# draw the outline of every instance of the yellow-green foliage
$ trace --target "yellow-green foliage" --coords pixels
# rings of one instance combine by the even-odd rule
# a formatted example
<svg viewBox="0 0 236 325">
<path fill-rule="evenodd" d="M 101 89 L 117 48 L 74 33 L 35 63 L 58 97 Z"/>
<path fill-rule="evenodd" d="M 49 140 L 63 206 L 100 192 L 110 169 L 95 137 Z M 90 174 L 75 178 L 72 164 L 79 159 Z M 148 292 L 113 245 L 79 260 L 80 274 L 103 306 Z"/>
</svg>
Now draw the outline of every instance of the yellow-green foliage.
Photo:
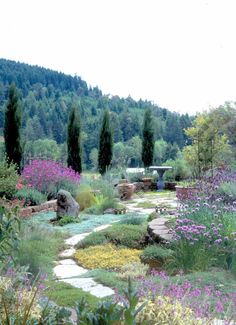
<svg viewBox="0 0 236 325">
<path fill-rule="evenodd" d="M 130 276 L 131 279 L 135 277 L 141 276 L 145 276 L 146 275 L 149 268 L 149 266 L 144 264 L 139 261 L 135 262 L 133 262 L 125 265 L 121 267 L 119 274 L 118 272 L 118 277 L 121 279 L 127 280 Z"/>
<path fill-rule="evenodd" d="M 76 201 L 78 202 L 80 206 L 80 210 L 83 211 L 85 209 L 91 207 L 94 203 L 95 205 L 95 197 L 90 187 L 87 187 L 80 191 L 79 192 L 76 197 Z"/>
<path fill-rule="evenodd" d="M 199 319 L 196 319 L 194 314 L 192 310 L 188 308 L 182 306 L 178 300 L 174 302 L 168 297 L 164 297 L 158 296 L 153 300 L 149 300 L 142 310 L 138 313 L 137 318 L 137 325 L 169 325 L 167 324 L 176 325 L 199 325 L 208 324 Z"/>
<path fill-rule="evenodd" d="M 85 267 L 91 269 L 99 268 L 116 270 L 129 263 L 139 261 L 139 257 L 141 253 L 140 250 L 124 248 L 118 248 L 110 244 L 104 244 L 106 245 L 101 245 L 89 247 L 85 249 L 80 249 L 75 253 L 75 257 L 80 264 Z"/>
<path fill-rule="evenodd" d="M 12 317 L 13 315 L 16 320 L 16 324 L 27 324 L 23 322 L 24 317 L 26 320 L 31 319 L 40 319 L 42 310 L 39 304 L 39 298 L 37 288 L 31 288 L 30 290 L 26 288 L 20 288 L 19 290 L 15 290 L 13 286 L 12 280 L 9 278 L 0 276 L 0 324 L 5 324 L 6 318 L 7 317 Z M 28 312 L 28 318 L 25 317 Z"/>
</svg>

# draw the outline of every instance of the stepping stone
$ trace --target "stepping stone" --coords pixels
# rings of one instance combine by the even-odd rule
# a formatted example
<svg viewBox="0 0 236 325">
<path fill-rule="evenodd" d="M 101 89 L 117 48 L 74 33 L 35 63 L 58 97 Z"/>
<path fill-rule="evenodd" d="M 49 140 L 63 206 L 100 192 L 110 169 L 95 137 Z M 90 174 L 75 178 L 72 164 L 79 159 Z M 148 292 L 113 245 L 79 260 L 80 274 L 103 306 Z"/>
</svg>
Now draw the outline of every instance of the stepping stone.
<svg viewBox="0 0 236 325">
<path fill-rule="evenodd" d="M 65 241 L 66 244 L 71 246 L 75 246 L 77 243 L 81 241 L 91 233 L 84 233 L 82 234 L 75 235 L 71 237 L 66 240 Z"/>
<path fill-rule="evenodd" d="M 58 264 L 61 265 L 77 265 L 75 261 L 71 259 L 63 259 L 65 260 L 60 260 Z"/>
<path fill-rule="evenodd" d="M 66 278 L 77 277 L 81 275 L 86 273 L 88 270 L 81 267 L 75 264 L 59 264 L 53 268 L 54 273 L 58 278 L 62 279 Z"/>
<path fill-rule="evenodd" d="M 66 279 L 60 280 L 82 290 L 91 294 L 99 298 L 100 298 L 112 295 L 115 293 L 111 288 L 98 284 L 91 278 L 73 278 L 69 279 Z"/>
<path fill-rule="evenodd" d="M 110 224 L 104 224 L 106 225 L 102 225 L 97 227 L 93 230 L 93 232 L 97 232 L 105 229 L 111 226 Z"/>
<path fill-rule="evenodd" d="M 72 248 L 67 249 L 60 253 L 59 256 L 62 257 L 71 257 L 75 254 L 76 250 L 72 247 Z"/>
</svg>

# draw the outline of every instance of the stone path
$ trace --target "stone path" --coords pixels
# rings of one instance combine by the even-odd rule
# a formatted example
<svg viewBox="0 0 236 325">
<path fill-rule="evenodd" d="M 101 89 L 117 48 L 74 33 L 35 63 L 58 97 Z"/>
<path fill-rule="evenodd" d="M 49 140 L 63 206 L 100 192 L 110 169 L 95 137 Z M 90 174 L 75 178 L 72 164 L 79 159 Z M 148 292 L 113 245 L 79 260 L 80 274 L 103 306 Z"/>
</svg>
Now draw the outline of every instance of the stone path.
<svg viewBox="0 0 236 325">
<path fill-rule="evenodd" d="M 91 277 L 87 278 L 80 277 L 88 272 L 88 270 L 76 264 L 76 263 L 73 259 L 69 258 L 72 257 L 76 251 L 74 247 L 77 243 L 81 241 L 87 236 L 92 232 L 75 235 L 64 241 L 70 247 L 62 252 L 59 256 L 66 259 L 59 260 L 53 270 L 55 275 L 59 281 L 62 281 L 91 294 L 99 298 L 101 298 L 112 295 L 115 293 L 113 289 L 98 283 Z M 107 224 L 97 227 L 92 231 L 94 232 L 100 231 L 107 228 L 111 225 Z"/>
<path fill-rule="evenodd" d="M 176 209 L 178 204 L 176 198 L 171 192 L 166 194 L 166 196 L 158 192 L 154 194 L 143 194 L 143 198 L 141 195 L 134 195 L 131 200 L 131 202 L 129 201 L 123 201 L 122 204 L 124 204 L 128 211 L 129 212 L 134 213 L 145 214 L 149 214 L 153 212 L 155 212 L 155 207 L 160 208 L 167 206 L 167 210 L 174 210 Z M 141 206 L 139 207 L 138 205 L 147 202 L 154 206 L 150 208 L 146 208 Z"/>
</svg>

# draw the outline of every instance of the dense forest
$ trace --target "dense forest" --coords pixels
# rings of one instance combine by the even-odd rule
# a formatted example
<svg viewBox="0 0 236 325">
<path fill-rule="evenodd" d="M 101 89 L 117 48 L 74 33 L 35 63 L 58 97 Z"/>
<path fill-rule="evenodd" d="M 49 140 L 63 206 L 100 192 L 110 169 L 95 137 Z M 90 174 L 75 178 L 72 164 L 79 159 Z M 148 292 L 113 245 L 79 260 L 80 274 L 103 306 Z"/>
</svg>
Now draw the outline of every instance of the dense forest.
<svg viewBox="0 0 236 325">
<path fill-rule="evenodd" d="M 25 151 L 25 160 L 30 156 L 45 155 L 55 159 L 66 160 L 66 143 L 68 116 L 72 106 L 76 104 L 80 113 L 82 126 L 83 162 L 87 167 L 94 167 L 97 154 L 98 138 L 102 115 L 105 109 L 110 110 L 110 117 L 114 140 L 114 151 L 113 164 L 127 164 L 131 166 L 141 166 L 141 141 L 143 117 L 146 108 L 151 108 L 153 119 L 152 119 L 154 131 L 156 154 L 154 154 L 154 163 L 162 163 L 168 159 L 174 159 L 178 151 L 188 144 L 189 140 L 183 130 L 191 125 L 192 119 L 188 114 L 182 115 L 160 107 L 147 100 L 134 101 L 131 97 L 123 98 L 116 96 L 105 95 L 97 87 L 91 88 L 79 76 L 72 76 L 36 66 L 32 66 L 0 58 L 0 137 L 3 133 L 4 113 L 10 84 L 14 82 L 19 90 L 22 106 L 22 129 Z"/>
</svg>

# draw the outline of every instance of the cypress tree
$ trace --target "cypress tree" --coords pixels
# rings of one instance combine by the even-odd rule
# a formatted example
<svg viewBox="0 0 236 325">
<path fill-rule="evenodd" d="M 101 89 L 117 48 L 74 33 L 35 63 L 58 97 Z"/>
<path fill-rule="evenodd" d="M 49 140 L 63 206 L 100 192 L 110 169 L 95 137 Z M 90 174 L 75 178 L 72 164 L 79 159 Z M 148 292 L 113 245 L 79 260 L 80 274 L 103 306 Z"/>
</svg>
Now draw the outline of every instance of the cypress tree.
<svg viewBox="0 0 236 325">
<path fill-rule="evenodd" d="M 112 134 L 110 126 L 109 112 L 106 110 L 104 113 L 101 130 L 100 131 L 99 145 L 98 160 L 98 171 L 103 175 L 106 171 L 109 166 L 110 166 L 112 158 L 112 154 L 113 144 Z"/>
<path fill-rule="evenodd" d="M 70 167 L 75 171 L 81 173 L 82 171 L 81 151 L 80 136 L 80 116 L 78 111 L 75 106 L 73 106 L 69 116 L 67 141 L 68 153 L 67 161 L 68 167 Z"/>
<path fill-rule="evenodd" d="M 152 125 L 152 121 L 151 110 L 149 109 L 148 108 L 145 112 L 143 124 L 143 130 L 142 149 L 142 160 L 145 168 L 150 166 L 152 164 L 154 151 L 154 133 Z"/>
<path fill-rule="evenodd" d="M 6 106 L 5 115 L 4 133 L 5 145 L 6 156 L 9 163 L 15 163 L 19 172 L 21 168 L 22 155 L 21 132 L 21 107 L 18 93 L 15 84 L 11 84 L 9 91 L 9 96 L 8 101 Z"/>
</svg>

